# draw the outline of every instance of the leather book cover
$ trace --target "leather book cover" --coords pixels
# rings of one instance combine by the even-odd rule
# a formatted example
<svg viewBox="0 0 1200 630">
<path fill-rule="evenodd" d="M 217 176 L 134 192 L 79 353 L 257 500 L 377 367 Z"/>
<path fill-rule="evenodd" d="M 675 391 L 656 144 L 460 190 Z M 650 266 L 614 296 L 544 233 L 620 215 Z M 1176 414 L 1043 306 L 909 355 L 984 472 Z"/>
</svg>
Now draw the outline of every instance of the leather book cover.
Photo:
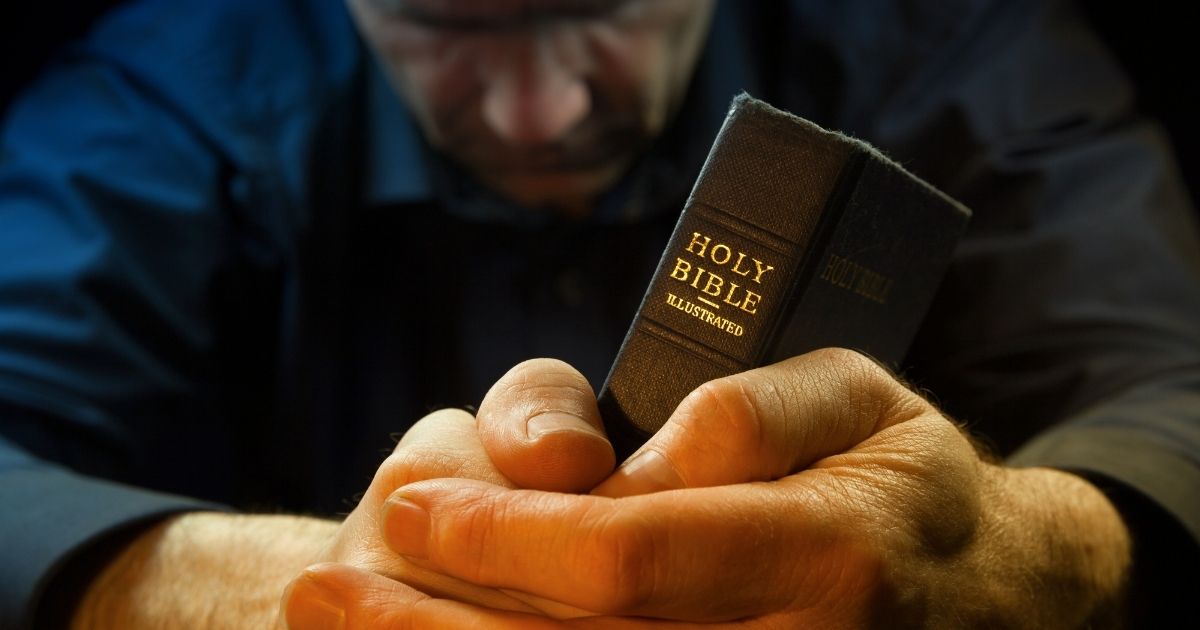
<svg viewBox="0 0 1200 630">
<path fill-rule="evenodd" d="M 599 395 L 600 409 L 620 462 L 655 432 L 687 394 L 704 382 L 820 348 L 838 346 L 857 350 L 895 366 L 903 357 L 929 305 L 971 212 L 862 142 L 823 128 L 744 94 L 735 98 L 666 248 L 624 342 Z"/>
</svg>

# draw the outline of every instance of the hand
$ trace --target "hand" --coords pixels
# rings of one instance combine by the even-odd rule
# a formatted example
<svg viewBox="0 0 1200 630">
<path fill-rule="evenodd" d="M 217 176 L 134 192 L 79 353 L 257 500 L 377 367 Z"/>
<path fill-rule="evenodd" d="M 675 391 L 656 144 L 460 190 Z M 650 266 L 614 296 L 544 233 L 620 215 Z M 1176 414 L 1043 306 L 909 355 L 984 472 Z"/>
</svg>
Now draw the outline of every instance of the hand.
<svg viewBox="0 0 1200 630">
<path fill-rule="evenodd" d="M 291 578 L 315 557 L 329 539 L 337 524 L 321 519 L 281 515 L 250 515 L 207 512 L 195 512 L 172 516 L 140 532 L 131 532 L 132 537 L 112 558 L 103 557 L 99 571 L 81 590 L 79 603 L 70 612 L 70 628 L 89 629 L 104 628 L 170 630 L 194 628 L 267 628 L 277 616 L 279 594 Z"/>
<path fill-rule="evenodd" d="M 361 595 L 341 602 L 351 628 L 361 618 L 406 627 L 557 628 L 690 627 L 693 622 L 716 622 L 725 627 L 1080 627 L 1118 595 L 1129 560 L 1129 539 L 1115 510 L 1094 487 L 1069 474 L 1043 469 L 1014 470 L 982 461 L 959 429 L 873 362 L 848 351 L 825 350 L 707 384 L 683 401 L 663 430 L 590 496 L 547 493 L 470 480 L 440 479 L 409 484 L 393 494 L 382 523 L 389 547 L 419 566 L 485 587 L 511 589 L 601 614 L 566 620 L 494 609 L 411 592 L 399 593 L 380 577 L 341 566 L 323 572 L 320 579 L 340 592 Z"/>
<path fill-rule="evenodd" d="M 339 528 L 327 550 L 317 559 L 326 563 L 311 567 L 294 580 L 286 592 L 280 609 L 290 628 L 322 627 L 344 622 L 344 613 L 337 601 L 346 596 L 323 584 L 323 573 L 355 570 L 371 574 L 376 590 L 385 589 L 390 597 L 419 597 L 431 595 L 502 609 L 570 616 L 583 612 L 561 604 L 464 581 L 413 564 L 387 547 L 382 536 L 382 513 L 396 508 L 389 498 L 396 489 L 416 481 L 451 477 L 475 480 L 506 488 L 530 488 L 548 491 L 586 491 L 611 473 L 615 462 L 612 448 L 604 437 L 590 384 L 582 376 L 561 361 L 541 360 L 529 366 L 520 364 L 495 384 L 479 407 L 478 419 L 463 410 L 446 409 L 428 415 L 413 426 L 379 468 L 364 497 Z M 374 627 L 368 619 L 351 627 Z"/>
</svg>

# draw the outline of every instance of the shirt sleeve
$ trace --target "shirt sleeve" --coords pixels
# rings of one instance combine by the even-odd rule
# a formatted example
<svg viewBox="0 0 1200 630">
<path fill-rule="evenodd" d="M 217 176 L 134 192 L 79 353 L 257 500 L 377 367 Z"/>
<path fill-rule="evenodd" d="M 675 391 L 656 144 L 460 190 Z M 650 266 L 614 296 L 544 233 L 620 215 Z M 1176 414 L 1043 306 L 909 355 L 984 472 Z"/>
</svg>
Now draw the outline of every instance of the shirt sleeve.
<svg viewBox="0 0 1200 630">
<path fill-rule="evenodd" d="M 1013 465 L 1058 467 L 1085 475 L 1102 486 L 1135 492 L 1160 511 L 1161 519 L 1125 514 L 1137 541 L 1180 534 L 1171 562 L 1196 557 L 1200 542 L 1200 246 L 1195 213 L 1164 135 L 1157 126 L 1136 113 L 1130 83 L 1069 3 L 990 2 L 945 38 L 948 43 L 898 89 L 872 132 L 901 161 L 974 209 L 976 214 L 912 353 L 913 378 L 953 415 L 985 438 Z"/>
<path fill-rule="evenodd" d="M 205 295 L 228 250 L 222 160 L 198 131 L 177 120 L 151 87 L 133 79 L 119 67 L 86 55 L 71 53 L 12 105 L 0 135 L 0 396 L 0 528 L 0 628 L 27 628 L 39 596 L 57 569 L 85 545 L 124 526 L 175 511 L 213 508 L 213 504 L 151 490 L 156 487 L 189 487 L 178 480 L 208 474 L 181 453 L 204 449 L 219 411 L 201 402 L 210 379 L 213 330 L 205 309 Z M 163 436 L 181 433 L 195 437 L 194 445 L 168 444 Z"/>
</svg>

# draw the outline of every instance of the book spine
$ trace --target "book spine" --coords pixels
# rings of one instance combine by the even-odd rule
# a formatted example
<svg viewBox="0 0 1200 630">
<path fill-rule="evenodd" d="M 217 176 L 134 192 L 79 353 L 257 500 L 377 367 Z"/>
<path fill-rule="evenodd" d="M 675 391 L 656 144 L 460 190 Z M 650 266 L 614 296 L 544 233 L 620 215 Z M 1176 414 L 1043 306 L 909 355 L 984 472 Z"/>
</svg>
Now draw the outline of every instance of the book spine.
<svg viewBox="0 0 1200 630">
<path fill-rule="evenodd" d="M 817 228 L 850 150 L 814 126 L 800 126 L 754 107 L 739 107 L 736 101 L 712 148 L 599 397 L 600 410 L 618 455 L 627 455 L 662 425 L 682 398 L 704 382 L 759 365 L 789 305 L 790 293 L 807 253 L 808 242 Z"/>
<path fill-rule="evenodd" d="M 685 396 L 705 382 L 819 348 L 835 346 L 857 349 L 893 366 L 901 360 L 926 311 L 970 212 L 864 145 L 758 103 L 738 99 L 717 138 L 598 398 L 606 429 L 619 458 L 627 457 L 663 424 Z"/>
<path fill-rule="evenodd" d="M 969 217 L 966 209 L 873 153 L 859 150 L 850 160 L 860 165 L 850 185 L 840 189 L 841 200 L 831 200 L 828 221 L 814 238 L 809 257 L 791 292 L 791 300 L 759 364 L 769 364 L 819 348 L 840 347 L 857 350 L 894 369 L 898 368 L 926 313 Z"/>
</svg>

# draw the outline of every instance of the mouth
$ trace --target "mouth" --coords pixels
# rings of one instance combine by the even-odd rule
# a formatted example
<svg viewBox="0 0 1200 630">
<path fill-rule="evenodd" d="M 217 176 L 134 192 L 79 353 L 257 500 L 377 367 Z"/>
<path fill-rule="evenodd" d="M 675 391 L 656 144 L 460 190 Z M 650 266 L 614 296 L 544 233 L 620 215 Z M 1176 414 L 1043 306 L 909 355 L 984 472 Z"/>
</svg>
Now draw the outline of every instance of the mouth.
<svg viewBox="0 0 1200 630">
<path fill-rule="evenodd" d="M 504 175 L 562 175 L 590 172 L 611 167 L 615 164 L 626 162 L 636 151 L 628 145 L 597 144 L 579 148 L 562 149 L 551 147 L 528 150 L 497 150 L 462 156 L 465 162 L 477 169 Z"/>
<path fill-rule="evenodd" d="M 468 136 L 457 134 L 444 142 L 444 150 L 475 170 L 501 175 L 564 175 L 592 172 L 625 163 L 640 151 L 645 141 L 643 135 L 630 125 L 594 131 L 580 131 L 561 141 L 542 145 L 515 146 L 493 137 Z"/>
<path fill-rule="evenodd" d="M 521 148 L 502 145 L 496 149 L 466 154 L 460 151 L 454 159 L 483 183 L 520 204 L 530 207 L 552 206 L 562 208 L 574 208 L 574 212 L 584 212 L 591 199 L 615 182 L 628 168 L 637 154 L 637 145 L 628 142 L 598 141 L 594 144 Z"/>
</svg>

